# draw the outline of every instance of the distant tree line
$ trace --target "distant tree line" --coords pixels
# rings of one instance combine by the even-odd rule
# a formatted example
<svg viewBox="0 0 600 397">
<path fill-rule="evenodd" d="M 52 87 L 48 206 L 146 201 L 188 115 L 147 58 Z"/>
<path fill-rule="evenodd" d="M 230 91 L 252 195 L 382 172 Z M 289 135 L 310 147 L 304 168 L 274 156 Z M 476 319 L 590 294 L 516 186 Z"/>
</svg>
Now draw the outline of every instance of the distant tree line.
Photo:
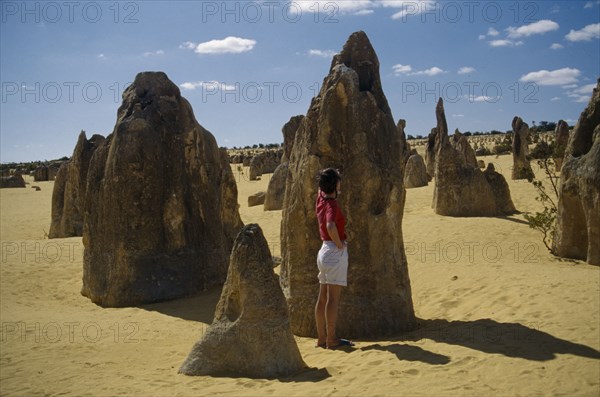
<svg viewBox="0 0 600 397">
<path fill-rule="evenodd" d="M 259 149 L 278 149 L 283 146 L 283 143 L 280 144 L 276 143 L 272 143 L 266 144 L 258 143 L 260 144 L 255 144 L 251 146 L 248 145 L 243 147 L 239 147 L 235 146 L 230 149 L 234 150 L 238 150 Z"/>
<path fill-rule="evenodd" d="M 510 130 L 503 132 L 495 130 L 491 130 L 493 131 L 485 132 L 477 131 L 473 132 L 469 131 L 462 133 L 463 135 L 468 137 L 471 136 L 492 135 L 496 135 L 508 133 L 509 133 L 513 132 Z M 427 137 L 428 136 L 418 135 L 414 136 L 409 134 L 407 137 L 408 140 L 419 139 L 423 139 Z"/>
<path fill-rule="evenodd" d="M 556 122 L 540 121 L 537 125 L 535 121 L 532 121 L 532 126 L 531 130 L 539 132 L 553 132 L 558 124 Z M 568 130 L 572 130 L 574 127 L 574 125 L 570 125 Z"/>
<path fill-rule="evenodd" d="M 52 163 L 66 161 L 70 160 L 70 157 L 64 156 L 62 158 L 50 161 L 46 160 L 42 161 L 22 162 L 18 163 L 14 162 L 6 163 L 0 163 L 0 171 L 3 171 L 13 169 L 19 169 L 27 172 L 34 171 L 38 167 L 42 165 L 48 165 Z"/>
<path fill-rule="evenodd" d="M 541 121 L 537 124 L 536 121 L 532 121 L 532 125 L 529 130 L 534 133 L 552 132 L 556 129 L 557 122 Z M 473 136 L 490 135 L 511 134 L 513 130 L 508 130 L 504 132 L 496 130 L 492 130 L 487 132 L 475 131 L 476 132 L 467 131 L 462 134 L 468 137 Z M 407 137 L 408 140 L 419 139 L 423 139 L 428 136 L 418 135 L 414 136 L 409 134 Z M 569 129 L 573 129 L 573 126 L 570 126 Z"/>
</svg>

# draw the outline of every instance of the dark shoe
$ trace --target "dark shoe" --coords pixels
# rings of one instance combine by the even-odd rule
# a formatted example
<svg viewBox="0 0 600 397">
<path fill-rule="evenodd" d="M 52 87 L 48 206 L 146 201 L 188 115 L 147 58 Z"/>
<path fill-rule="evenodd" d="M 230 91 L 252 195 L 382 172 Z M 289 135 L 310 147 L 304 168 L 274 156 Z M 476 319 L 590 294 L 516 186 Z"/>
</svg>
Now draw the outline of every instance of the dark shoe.
<svg viewBox="0 0 600 397">
<path fill-rule="evenodd" d="M 327 346 L 327 349 L 331 349 L 333 350 L 342 347 L 351 347 L 355 346 L 354 342 L 351 341 L 346 339 L 339 339 L 338 343 L 335 345 Z"/>
</svg>

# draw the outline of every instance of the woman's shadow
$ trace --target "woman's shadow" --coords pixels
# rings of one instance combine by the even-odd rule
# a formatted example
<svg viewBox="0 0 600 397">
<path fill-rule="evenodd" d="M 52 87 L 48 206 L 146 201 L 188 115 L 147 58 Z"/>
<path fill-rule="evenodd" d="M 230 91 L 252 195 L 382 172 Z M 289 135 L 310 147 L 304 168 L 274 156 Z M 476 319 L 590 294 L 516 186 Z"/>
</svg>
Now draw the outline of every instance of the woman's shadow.
<svg viewBox="0 0 600 397">
<path fill-rule="evenodd" d="M 442 365 L 447 364 L 451 361 L 449 356 L 432 352 L 425 350 L 420 347 L 406 344 L 400 344 L 396 343 L 391 345 L 383 346 L 379 344 L 376 344 L 363 347 L 359 350 L 365 351 L 374 350 L 387 351 L 396 355 L 399 360 L 412 361 L 419 361 L 433 365 Z"/>
<path fill-rule="evenodd" d="M 559 338 L 537 329 L 529 327 L 519 323 L 504 323 L 489 319 L 482 319 L 471 321 L 450 321 L 442 319 L 433 319 L 427 320 L 419 319 L 419 329 L 398 337 L 402 341 L 417 341 L 423 339 L 429 339 L 446 344 L 459 345 L 491 354 L 500 354 L 510 357 L 516 357 L 536 361 L 545 361 L 555 359 L 557 354 L 568 354 L 595 359 L 600 359 L 600 352 L 594 348 Z M 427 362 L 432 360 L 422 360 Z"/>
</svg>

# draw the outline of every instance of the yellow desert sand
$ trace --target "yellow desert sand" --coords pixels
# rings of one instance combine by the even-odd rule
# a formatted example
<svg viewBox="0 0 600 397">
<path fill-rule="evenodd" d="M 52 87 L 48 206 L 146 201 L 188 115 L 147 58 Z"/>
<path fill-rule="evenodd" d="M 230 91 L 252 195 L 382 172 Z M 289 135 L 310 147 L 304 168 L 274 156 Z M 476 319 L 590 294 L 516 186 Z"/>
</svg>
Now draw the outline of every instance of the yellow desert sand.
<svg viewBox="0 0 600 397">
<path fill-rule="evenodd" d="M 547 252 L 537 231 L 529 228 L 522 215 L 500 218 L 454 218 L 435 215 L 432 209 L 433 181 L 426 187 L 407 190 L 403 229 L 415 308 L 421 328 L 413 332 L 381 340 L 358 340 L 354 351 L 315 349 L 313 339 L 295 337 L 304 361 L 311 368 L 295 376 L 273 380 L 217 377 L 189 377 L 176 372 L 211 320 L 221 290 L 213 289 L 200 296 L 131 308 L 101 308 L 81 295 L 83 250 L 81 238 L 47 240 L 53 182 L 37 182 L 42 191 L 31 189 L 32 181 L 29 177 L 27 189 L 1 189 L 1 313 L 0 394 L 4 396 L 39 395 L 163 395 L 346 395 L 367 396 L 381 395 L 482 396 L 487 395 L 598 396 L 600 392 L 600 268 L 578 261 L 555 258 Z M 264 175 L 260 181 L 251 182 L 234 166 L 242 220 L 260 224 L 274 256 L 280 256 L 279 238 L 281 211 L 264 212 L 262 206 L 247 208 L 247 196 L 266 189 L 270 175 Z M 479 157 L 494 164 L 507 180 L 515 207 L 523 213 L 540 209 L 535 190 L 527 181 L 511 181 L 512 156 Z"/>
</svg>

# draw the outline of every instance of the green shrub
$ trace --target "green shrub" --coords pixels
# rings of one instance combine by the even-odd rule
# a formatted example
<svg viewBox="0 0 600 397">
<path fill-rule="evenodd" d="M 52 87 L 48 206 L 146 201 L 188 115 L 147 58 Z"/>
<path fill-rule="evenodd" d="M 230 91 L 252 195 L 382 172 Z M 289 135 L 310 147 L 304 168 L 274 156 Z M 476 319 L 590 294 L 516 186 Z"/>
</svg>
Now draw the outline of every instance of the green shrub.
<svg viewBox="0 0 600 397">
<path fill-rule="evenodd" d="M 511 153 L 512 147 L 511 149 L 511 144 L 506 142 L 501 142 L 503 143 L 497 144 L 492 148 L 492 153 L 496 155 L 508 154 Z"/>
</svg>

